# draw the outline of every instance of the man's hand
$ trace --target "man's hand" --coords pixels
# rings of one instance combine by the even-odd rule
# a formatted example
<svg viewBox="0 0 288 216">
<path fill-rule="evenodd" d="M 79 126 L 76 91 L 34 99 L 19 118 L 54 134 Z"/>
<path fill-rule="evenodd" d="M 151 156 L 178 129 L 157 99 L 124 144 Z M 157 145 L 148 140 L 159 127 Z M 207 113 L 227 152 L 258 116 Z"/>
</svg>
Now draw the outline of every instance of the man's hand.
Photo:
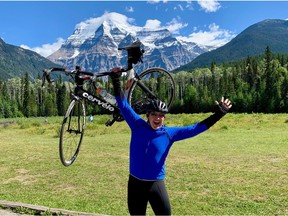
<svg viewBox="0 0 288 216">
<path fill-rule="evenodd" d="M 215 113 L 219 114 L 224 115 L 229 112 L 229 111 L 232 106 L 231 102 L 228 98 L 226 99 L 225 100 L 223 96 L 221 99 L 221 100 L 220 104 L 218 101 L 215 101 Z"/>
</svg>

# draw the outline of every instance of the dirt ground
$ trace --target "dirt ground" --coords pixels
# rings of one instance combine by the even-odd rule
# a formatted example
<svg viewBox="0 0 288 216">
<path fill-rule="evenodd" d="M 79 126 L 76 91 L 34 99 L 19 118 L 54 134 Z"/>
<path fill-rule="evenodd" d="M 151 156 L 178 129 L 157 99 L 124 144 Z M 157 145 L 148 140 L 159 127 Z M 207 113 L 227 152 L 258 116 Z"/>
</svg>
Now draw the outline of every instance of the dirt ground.
<svg viewBox="0 0 288 216">
<path fill-rule="evenodd" d="M 21 215 L 22 216 L 28 216 L 25 214 L 21 214 L 15 213 L 8 209 L 0 209 L 0 216 L 17 216 Z"/>
<path fill-rule="evenodd" d="M 33 210 L 37 212 L 44 212 L 48 211 L 54 215 L 55 213 L 56 215 L 58 214 L 70 216 L 107 216 L 105 215 L 91 213 L 81 212 L 71 211 L 63 209 L 58 209 L 50 208 L 43 206 L 34 205 L 23 203 L 6 201 L 4 200 L 0 200 L 0 216 L 30 216 L 32 215 L 17 213 L 13 212 L 12 209 L 21 208 L 25 208 L 29 210 Z"/>
</svg>

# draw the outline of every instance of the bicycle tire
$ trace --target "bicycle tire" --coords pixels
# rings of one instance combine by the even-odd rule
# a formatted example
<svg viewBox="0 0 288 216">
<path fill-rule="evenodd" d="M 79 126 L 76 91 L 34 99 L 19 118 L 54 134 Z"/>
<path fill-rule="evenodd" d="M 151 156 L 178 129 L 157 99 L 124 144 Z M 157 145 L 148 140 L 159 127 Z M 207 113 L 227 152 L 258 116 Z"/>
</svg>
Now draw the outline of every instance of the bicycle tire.
<svg viewBox="0 0 288 216">
<path fill-rule="evenodd" d="M 79 153 L 81 144 L 83 139 L 85 126 L 86 122 L 85 106 L 83 100 L 73 99 L 70 104 L 67 110 L 63 120 L 60 135 L 59 150 L 61 163 L 65 166 L 70 166 L 76 159 Z"/>
<path fill-rule="evenodd" d="M 154 67 L 156 68 L 151 68 L 144 71 L 139 75 L 139 79 L 156 97 L 158 99 L 166 103 L 167 107 L 171 107 L 173 101 L 175 96 L 175 82 L 171 74 L 167 71 L 161 68 Z M 128 92 L 128 102 L 137 114 L 142 114 L 146 113 L 146 106 L 149 101 L 154 98 L 154 97 L 144 90 L 139 85 L 139 80 L 134 81 L 131 87 Z"/>
</svg>

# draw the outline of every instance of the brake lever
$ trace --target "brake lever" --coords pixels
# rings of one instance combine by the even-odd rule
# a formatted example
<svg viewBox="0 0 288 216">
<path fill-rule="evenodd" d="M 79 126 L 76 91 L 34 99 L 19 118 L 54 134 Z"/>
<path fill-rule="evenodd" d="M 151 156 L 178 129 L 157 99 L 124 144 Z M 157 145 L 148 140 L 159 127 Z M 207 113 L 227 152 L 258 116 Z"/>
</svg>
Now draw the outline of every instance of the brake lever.
<svg viewBox="0 0 288 216">
<path fill-rule="evenodd" d="M 52 69 L 43 69 L 42 84 L 42 88 L 44 85 L 46 80 L 50 83 L 54 82 L 52 81 L 54 80 L 51 80 L 50 74 L 52 71 Z"/>
</svg>

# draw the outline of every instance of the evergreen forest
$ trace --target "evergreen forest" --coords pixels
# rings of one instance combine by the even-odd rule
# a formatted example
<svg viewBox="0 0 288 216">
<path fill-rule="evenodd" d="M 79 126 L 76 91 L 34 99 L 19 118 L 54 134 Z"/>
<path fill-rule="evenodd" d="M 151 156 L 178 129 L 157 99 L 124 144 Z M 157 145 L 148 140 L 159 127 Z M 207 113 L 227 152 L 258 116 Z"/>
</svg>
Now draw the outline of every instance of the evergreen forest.
<svg viewBox="0 0 288 216">
<path fill-rule="evenodd" d="M 284 113 L 288 111 L 288 54 L 273 54 L 268 46 L 262 55 L 251 57 L 233 62 L 218 65 L 213 62 L 209 67 L 193 69 L 192 71 L 183 71 L 173 74 L 176 85 L 176 96 L 174 102 L 170 110 L 171 113 L 192 113 L 213 112 L 214 100 L 220 100 L 221 96 L 228 97 L 232 101 L 233 105 L 231 112 L 240 113 Z M 27 73 L 22 77 L 17 77 L 7 80 L 0 80 L 0 118 L 55 116 L 63 116 L 65 113 L 70 101 L 70 96 L 69 91 L 71 84 L 67 81 L 62 81 L 61 75 L 55 83 L 47 84 L 43 87 L 40 74 L 35 80 L 31 81 Z M 96 107 L 92 104 L 87 104 L 87 114 L 103 114 L 108 112 L 103 109 Z M 112 86 L 110 81 L 106 82 L 102 80 L 97 83 L 97 86 L 104 87 L 112 92 Z"/>
</svg>

